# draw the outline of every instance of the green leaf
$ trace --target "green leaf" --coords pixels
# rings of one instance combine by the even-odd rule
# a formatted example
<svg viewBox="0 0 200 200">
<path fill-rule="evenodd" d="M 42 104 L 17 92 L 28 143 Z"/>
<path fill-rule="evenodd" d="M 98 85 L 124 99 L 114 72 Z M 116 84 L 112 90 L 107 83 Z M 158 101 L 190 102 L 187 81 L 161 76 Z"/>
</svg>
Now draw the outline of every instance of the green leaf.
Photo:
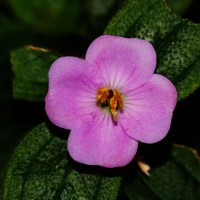
<svg viewBox="0 0 200 200">
<path fill-rule="evenodd" d="M 28 47 L 15 50 L 11 52 L 11 61 L 13 68 L 14 73 L 13 86 L 13 94 L 14 98 L 25 100 L 34 101 L 39 101 L 44 100 L 44 97 L 47 92 L 48 86 L 48 71 L 51 65 L 58 57 L 58 55 L 48 50 L 31 46 L 28 46 Z"/>
<path fill-rule="evenodd" d="M 150 178 L 140 172 L 138 172 L 136 176 L 132 182 L 125 186 L 125 191 L 130 200 L 139 200 L 143 199 L 154 200 L 170 200 L 174 199 L 179 200 L 196 200 L 200 199 L 200 159 L 195 150 L 180 145 L 176 145 L 172 147 L 171 159 L 163 165 L 156 168 L 150 170 Z"/>
<path fill-rule="evenodd" d="M 96 199 L 102 199 L 112 200 L 116 199 L 120 185 L 120 177 L 111 177 L 81 173 L 72 168 L 67 158 L 66 141 L 52 135 L 44 124 L 42 124 L 30 131 L 30 132 L 21 142 L 13 154 L 8 167 L 4 188 L 4 200 L 9 200 L 46 199 L 51 200 L 59 199 L 63 200 L 72 199 L 85 199 L 89 200 Z"/>
<path fill-rule="evenodd" d="M 200 37 L 200 25 L 192 23 L 188 20 L 184 20 L 172 12 L 162 0 L 129 0 L 116 15 L 111 21 L 104 32 L 106 34 L 128 37 L 134 37 L 147 40 L 152 43 L 156 50 L 157 54 L 157 68 L 156 72 L 169 78 L 174 83 L 177 88 L 180 100 L 188 96 L 200 87 Z"/>
</svg>

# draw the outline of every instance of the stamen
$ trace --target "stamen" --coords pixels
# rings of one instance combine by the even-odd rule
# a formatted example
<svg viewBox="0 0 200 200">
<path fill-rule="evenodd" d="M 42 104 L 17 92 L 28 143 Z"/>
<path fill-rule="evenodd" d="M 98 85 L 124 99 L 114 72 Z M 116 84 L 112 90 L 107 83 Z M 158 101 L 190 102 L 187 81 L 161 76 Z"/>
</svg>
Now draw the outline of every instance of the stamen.
<svg viewBox="0 0 200 200">
<path fill-rule="evenodd" d="M 108 87 L 104 87 L 99 89 L 98 88 L 97 100 L 100 101 L 101 105 L 101 107 L 109 107 L 110 109 L 110 111 L 114 121 L 117 121 L 118 117 L 117 112 L 118 109 L 121 109 L 122 111 L 123 105 L 123 100 L 120 93 L 115 89 L 113 90 L 109 90 Z"/>
<path fill-rule="evenodd" d="M 115 120 L 116 122 L 118 117 L 117 114 L 117 109 L 116 111 L 117 107 L 117 103 L 118 103 L 116 99 L 113 97 L 112 97 L 109 102 L 111 114 L 112 114 L 114 122 Z"/>
<path fill-rule="evenodd" d="M 103 87 L 103 88 L 98 89 L 97 100 L 101 100 L 100 101 L 103 105 L 104 101 L 105 103 L 109 95 L 109 91 L 107 87 Z"/>
<path fill-rule="evenodd" d="M 121 96 L 119 92 L 115 89 L 114 90 L 113 94 L 115 95 L 113 95 L 115 99 L 116 99 L 119 104 L 120 109 L 124 108 L 123 107 L 123 101 Z"/>
</svg>

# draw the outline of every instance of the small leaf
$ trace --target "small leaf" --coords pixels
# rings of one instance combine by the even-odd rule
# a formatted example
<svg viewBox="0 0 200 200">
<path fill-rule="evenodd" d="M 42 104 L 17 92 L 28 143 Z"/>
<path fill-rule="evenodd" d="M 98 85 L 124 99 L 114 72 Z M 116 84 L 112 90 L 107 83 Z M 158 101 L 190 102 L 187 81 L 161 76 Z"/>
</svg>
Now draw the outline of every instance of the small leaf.
<svg viewBox="0 0 200 200">
<path fill-rule="evenodd" d="M 22 48 L 15 50 L 11 52 L 11 61 L 13 68 L 14 73 L 13 86 L 13 96 L 18 99 L 34 101 L 39 101 L 43 100 L 48 88 L 48 71 L 50 67 L 50 66 L 58 57 L 58 55 L 48 50 L 31 46 L 27 46 L 26 48 Z"/>
<path fill-rule="evenodd" d="M 180 100 L 188 96 L 200 87 L 200 48 L 200 25 L 192 23 L 188 20 L 184 20 L 173 13 L 171 11 L 163 1 L 159 0 L 145 0 L 141 1 L 137 0 L 129 0 L 110 22 L 104 33 L 107 34 L 129 37 L 134 37 L 147 40 L 152 43 L 156 50 L 157 54 L 157 68 L 156 72 L 167 77 L 176 85 Z"/>
<path fill-rule="evenodd" d="M 120 185 L 120 177 L 110 177 L 81 173 L 71 168 L 67 158 L 66 142 L 52 135 L 44 124 L 42 124 L 30 131 L 30 132 L 21 142 L 13 154 L 8 167 L 4 188 L 4 200 L 46 199 L 51 200 L 59 199 L 63 200 L 68 199 L 85 199 L 89 200 L 96 199 L 102 199 L 115 200 L 117 196 Z"/>
<path fill-rule="evenodd" d="M 174 145 L 172 148 L 171 159 L 163 165 L 159 167 L 150 170 L 151 177 L 146 176 L 140 172 L 138 172 L 134 180 L 129 184 L 125 186 L 125 191 L 130 200 L 144 199 L 153 200 L 170 200 L 174 199 L 179 200 L 196 200 L 200 199 L 200 161 L 199 157 L 195 151 L 191 149 L 181 145 Z"/>
</svg>

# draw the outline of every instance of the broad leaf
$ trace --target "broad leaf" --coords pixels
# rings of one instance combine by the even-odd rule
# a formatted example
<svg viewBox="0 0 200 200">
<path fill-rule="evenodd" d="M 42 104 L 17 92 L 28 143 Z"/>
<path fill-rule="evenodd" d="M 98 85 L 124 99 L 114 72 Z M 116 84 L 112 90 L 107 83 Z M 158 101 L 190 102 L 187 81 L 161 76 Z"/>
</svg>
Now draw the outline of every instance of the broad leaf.
<svg viewBox="0 0 200 200">
<path fill-rule="evenodd" d="M 11 56 L 11 61 L 13 68 L 14 73 L 13 86 L 13 96 L 18 99 L 37 101 L 39 101 L 43 100 L 48 88 L 48 71 L 50 67 L 50 66 L 58 57 L 58 55 L 48 50 L 31 46 L 27 46 L 26 48 L 22 48 L 12 51 Z"/>
<path fill-rule="evenodd" d="M 179 94 L 179 100 L 186 97 L 200 87 L 200 25 L 192 23 L 188 20 L 184 20 L 170 11 L 166 4 L 161 0 L 129 0 L 110 22 L 104 33 L 107 34 L 128 37 L 135 37 L 147 40 L 151 42 L 155 48 L 157 53 L 157 73 L 162 74 L 169 78 L 176 86 Z"/>
<path fill-rule="evenodd" d="M 139 200 L 143 199 L 154 200 L 170 200 L 174 199 L 179 200 L 196 200 L 200 199 L 200 158 L 195 151 L 186 147 L 178 145 L 174 145 L 172 149 L 170 160 L 163 165 L 153 169 L 149 171 L 151 177 L 148 177 L 142 173 L 138 172 L 136 176 L 132 182 L 125 186 L 125 191 L 130 200 Z"/>
<path fill-rule="evenodd" d="M 113 200 L 117 197 L 120 184 L 120 177 L 111 177 L 81 173 L 71 168 L 67 158 L 66 141 L 51 135 L 47 127 L 43 124 L 42 124 L 35 128 L 24 138 L 16 149 L 9 164 L 4 187 L 4 200 L 46 199 L 50 200 L 59 199 L 63 200 L 74 199 L 85 199 L 89 200 L 96 199 L 102 199 Z"/>
</svg>

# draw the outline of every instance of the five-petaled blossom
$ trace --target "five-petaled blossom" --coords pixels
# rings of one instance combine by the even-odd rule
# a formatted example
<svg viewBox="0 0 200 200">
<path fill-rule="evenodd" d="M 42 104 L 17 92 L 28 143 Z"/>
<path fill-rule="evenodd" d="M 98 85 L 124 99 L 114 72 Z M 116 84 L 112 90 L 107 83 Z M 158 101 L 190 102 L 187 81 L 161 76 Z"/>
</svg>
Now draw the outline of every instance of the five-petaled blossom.
<svg viewBox="0 0 200 200">
<path fill-rule="evenodd" d="M 173 84 L 165 77 L 154 73 L 156 66 L 156 52 L 150 43 L 144 40 L 105 35 L 99 37 L 92 42 L 87 51 L 85 60 L 74 57 L 62 57 L 55 61 L 52 65 L 49 72 L 49 89 L 45 99 L 45 104 L 47 115 L 53 123 L 60 127 L 71 130 L 68 140 L 68 149 L 69 153 L 73 159 L 84 164 L 104 166 L 109 168 L 123 166 L 129 163 L 135 156 L 138 146 L 138 142 L 149 143 L 154 143 L 159 141 L 165 137 L 169 130 L 173 112 L 177 99 L 177 93 Z"/>
</svg>

